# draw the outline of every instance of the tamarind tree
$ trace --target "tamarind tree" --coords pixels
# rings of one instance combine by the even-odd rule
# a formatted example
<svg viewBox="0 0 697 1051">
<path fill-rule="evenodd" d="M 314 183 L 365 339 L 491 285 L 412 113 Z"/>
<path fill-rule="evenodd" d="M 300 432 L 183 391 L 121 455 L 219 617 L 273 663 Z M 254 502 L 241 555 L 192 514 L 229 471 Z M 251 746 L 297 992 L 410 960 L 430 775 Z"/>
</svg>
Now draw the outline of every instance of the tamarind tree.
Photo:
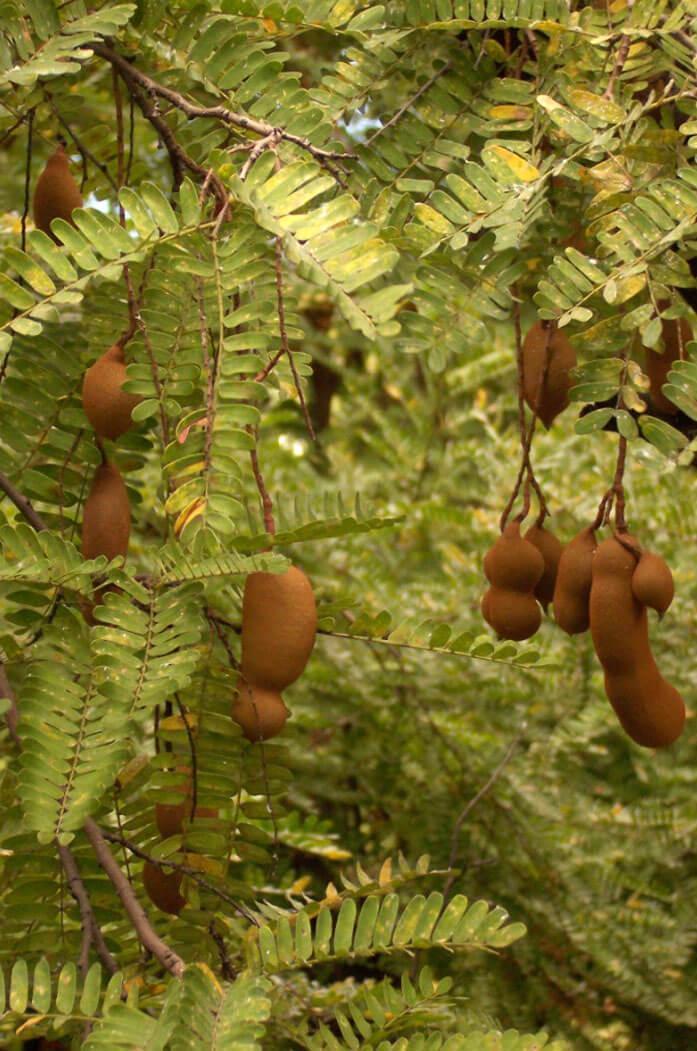
<svg viewBox="0 0 697 1051">
<path fill-rule="evenodd" d="M 0 5 L 0 765 L 0 1030 L 4 1047 L 198 1051 L 269 1048 L 483 1051 L 687 1051 L 697 1040 L 694 821 L 693 645 L 695 614 L 693 459 L 697 437 L 697 353 L 692 339 L 697 293 L 697 7 L 693 0 L 271 0 L 3 1 Z M 595 531 L 610 527 L 623 545 L 615 562 L 644 565 L 646 600 L 625 580 L 620 618 L 590 598 Z M 670 727 L 648 686 L 640 704 L 656 709 L 633 738 L 671 751 L 649 752 L 624 737 L 606 699 L 588 625 L 617 695 L 633 711 L 644 665 L 673 705 Z M 567 542 L 581 532 L 584 584 L 557 603 L 554 580 L 562 549 L 544 522 Z M 480 612 L 486 550 L 527 552 L 528 568 L 486 566 L 490 587 Z M 648 648 L 646 605 L 666 616 L 650 623 L 653 650 L 674 687 L 660 677 Z M 616 670 L 607 634 L 616 631 L 629 669 Z M 251 616 L 247 580 L 265 581 Z"/>
</svg>

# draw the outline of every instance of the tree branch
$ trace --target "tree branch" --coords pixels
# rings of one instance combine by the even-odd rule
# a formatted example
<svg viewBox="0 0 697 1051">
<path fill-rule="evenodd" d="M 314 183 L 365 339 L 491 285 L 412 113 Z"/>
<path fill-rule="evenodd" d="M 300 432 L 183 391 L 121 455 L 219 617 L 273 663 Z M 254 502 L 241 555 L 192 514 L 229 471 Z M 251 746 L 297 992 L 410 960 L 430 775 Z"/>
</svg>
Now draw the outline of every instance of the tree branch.
<svg viewBox="0 0 697 1051">
<path fill-rule="evenodd" d="M 102 833 L 105 840 L 121 845 L 137 857 L 159 868 L 169 868 L 182 873 L 205 889 L 227 903 L 243 918 L 258 927 L 258 922 L 255 916 L 228 894 L 210 882 L 196 869 L 184 863 L 174 861 L 169 858 L 157 859 L 124 837 L 105 828 Z"/>
<path fill-rule="evenodd" d="M 92 943 L 104 966 L 112 974 L 116 973 L 119 969 L 118 965 L 108 949 L 101 931 L 96 921 L 88 894 L 79 872 L 75 858 L 69 848 L 59 845 L 58 850 L 60 859 L 66 874 L 68 885 L 72 894 L 79 906 L 82 918 L 83 940 L 83 946 L 80 959 L 81 973 L 86 973 L 89 956 L 89 948 Z"/>
<path fill-rule="evenodd" d="M 131 885 L 112 855 L 105 837 L 92 818 L 88 818 L 84 825 L 84 829 L 101 866 L 111 881 L 130 919 L 142 945 L 151 952 L 166 969 L 176 977 L 180 978 L 183 974 L 185 967 L 184 961 L 155 933 L 145 912 L 136 897 Z"/>
<path fill-rule="evenodd" d="M 191 102 L 182 94 L 157 82 L 153 78 L 134 67 L 131 61 L 104 43 L 96 42 L 89 45 L 93 52 L 117 67 L 126 80 L 139 85 L 147 94 L 165 99 L 191 119 L 196 117 L 213 119 L 230 127 L 234 127 L 266 137 L 273 137 L 291 142 L 305 150 L 321 163 L 328 167 L 333 162 L 340 162 L 352 156 L 348 153 L 338 153 L 315 146 L 306 138 L 292 133 L 268 123 L 231 110 L 222 105 L 212 106 L 201 106 Z"/>
<path fill-rule="evenodd" d="M 10 481 L 4 473 L 0 472 L 0 489 L 6 494 L 29 523 L 38 531 L 46 530 L 47 526 L 39 514 L 35 511 L 30 502 Z"/>
</svg>

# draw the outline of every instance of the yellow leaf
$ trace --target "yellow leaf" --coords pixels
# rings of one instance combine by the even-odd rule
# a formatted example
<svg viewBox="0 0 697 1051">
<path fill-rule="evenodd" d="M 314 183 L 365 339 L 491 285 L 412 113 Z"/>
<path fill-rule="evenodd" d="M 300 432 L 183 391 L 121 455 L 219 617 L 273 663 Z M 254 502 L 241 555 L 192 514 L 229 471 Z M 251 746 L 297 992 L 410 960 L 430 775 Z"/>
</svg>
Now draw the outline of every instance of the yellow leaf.
<svg viewBox="0 0 697 1051">
<path fill-rule="evenodd" d="M 533 181 L 539 177 L 540 173 L 538 169 L 528 161 L 517 154 L 499 145 L 495 144 L 488 148 L 504 162 L 513 173 L 518 181 L 529 182 Z"/>
<path fill-rule="evenodd" d="M 215 876 L 223 876 L 224 872 L 224 867 L 222 863 L 216 859 L 194 853 L 185 855 L 185 863 L 191 868 L 203 873 Z"/>
<path fill-rule="evenodd" d="M 207 502 L 201 497 L 197 497 L 181 512 L 176 520 L 174 527 L 175 536 L 179 536 L 185 527 L 194 519 L 203 513 Z"/>
<path fill-rule="evenodd" d="M 18 1036 L 31 1027 L 33 1027 L 42 1022 L 47 1016 L 43 1015 L 38 1015 L 30 1017 L 14 1032 Z"/>
<path fill-rule="evenodd" d="M 379 886 L 384 886 L 390 883 L 392 879 L 392 859 L 388 857 L 381 867 L 378 879 Z"/>
<path fill-rule="evenodd" d="M 278 31 L 278 27 L 275 21 L 271 18 L 263 18 L 262 21 L 262 25 L 266 32 L 270 33 L 274 33 Z"/>
<path fill-rule="evenodd" d="M 197 729 L 198 719 L 196 714 L 192 713 L 188 713 L 185 721 L 179 713 L 160 720 L 159 724 L 162 730 L 169 732 L 176 731 L 186 731 L 187 723 L 189 728 L 193 730 Z"/>
<path fill-rule="evenodd" d="M 116 779 L 120 789 L 124 788 L 128 784 L 137 777 L 140 772 L 149 764 L 149 759 L 147 755 L 138 755 L 128 762 L 119 772 Z"/>
<path fill-rule="evenodd" d="M 307 875 L 299 877 L 292 885 L 290 889 L 292 893 L 299 894 L 303 892 L 311 882 L 311 877 Z"/>
<path fill-rule="evenodd" d="M 509 104 L 502 104 L 491 107 L 489 111 L 489 116 L 495 119 L 508 120 L 522 120 L 529 119 L 532 115 L 532 109 L 528 107 Z"/>
</svg>

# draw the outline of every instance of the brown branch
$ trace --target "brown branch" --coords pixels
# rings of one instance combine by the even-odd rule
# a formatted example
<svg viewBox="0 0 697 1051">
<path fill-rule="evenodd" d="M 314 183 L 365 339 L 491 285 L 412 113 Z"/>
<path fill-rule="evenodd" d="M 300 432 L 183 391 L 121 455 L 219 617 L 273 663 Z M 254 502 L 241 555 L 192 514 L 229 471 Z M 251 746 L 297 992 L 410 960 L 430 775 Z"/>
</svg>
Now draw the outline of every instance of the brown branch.
<svg viewBox="0 0 697 1051">
<path fill-rule="evenodd" d="M 217 948 L 221 965 L 221 972 L 222 976 L 225 981 L 232 981 L 235 977 L 235 971 L 229 957 L 223 936 L 215 927 L 215 919 L 211 919 L 208 929 L 209 933 Z"/>
<path fill-rule="evenodd" d="M 82 975 L 86 973 L 89 961 L 89 948 L 93 945 L 102 962 L 111 975 L 119 970 L 118 965 L 108 949 L 101 931 L 96 921 L 89 897 L 73 854 L 66 846 L 58 845 L 58 851 L 61 862 L 65 871 L 69 888 L 80 909 L 82 920 L 83 941 L 80 957 L 80 967 Z"/>
<path fill-rule="evenodd" d="M 104 43 L 96 42 L 89 45 L 92 51 L 117 67 L 124 79 L 138 85 L 150 96 L 163 98 L 190 118 L 207 118 L 214 119 L 230 127 L 235 127 L 267 137 L 274 135 L 281 139 L 291 142 L 307 151 L 317 160 L 327 166 L 334 162 L 341 162 L 352 156 L 347 153 L 339 154 L 313 145 L 309 139 L 292 133 L 268 123 L 231 110 L 222 105 L 214 106 L 202 106 L 192 103 L 182 94 L 157 82 L 151 77 L 134 67 L 131 61 Z"/>
<path fill-rule="evenodd" d="M 294 383 L 299 399 L 308 433 L 313 441 L 316 437 L 306 402 L 300 379 L 289 343 L 285 320 L 285 308 L 283 288 L 282 263 L 283 259 L 282 240 L 278 236 L 275 246 L 275 278 L 277 298 L 277 309 L 281 349 L 287 355 Z"/>
<path fill-rule="evenodd" d="M 47 530 L 47 526 L 39 514 L 35 511 L 30 502 L 10 481 L 4 473 L 0 472 L 0 488 L 10 499 L 25 518 L 37 531 Z"/>
<path fill-rule="evenodd" d="M 87 162 L 90 161 L 103 175 L 114 191 L 118 193 L 118 186 L 110 172 L 108 166 L 104 163 L 85 145 L 77 134 L 59 112 L 54 103 L 50 92 L 46 91 L 44 93 L 57 120 L 66 131 L 73 141 L 82 161 L 83 177 L 81 181 L 81 191 L 87 178 Z"/>
<path fill-rule="evenodd" d="M 187 735 L 189 746 L 191 762 L 191 787 L 190 820 L 193 824 L 196 815 L 198 791 L 198 770 L 197 755 L 193 733 L 189 721 L 189 714 L 185 708 L 180 698 L 179 693 L 175 693 L 175 698 Z"/>
<path fill-rule="evenodd" d="M 538 525 L 542 522 L 549 512 L 544 495 L 533 470 L 530 454 L 537 418 L 538 411 L 550 358 L 550 346 L 552 334 L 551 325 L 547 330 L 545 349 L 545 361 L 536 392 L 534 409 L 530 425 L 526 432 L 525 418 L 523 345 L 520 315 L 520 304 L 517 297 L 514 302 L 513 314 L 516 350 L 517 383 L 518 395 L 518 422 L 521 445 L 521 461 L 518 473 L 510 496 L 500 518 L 500 530 L 504 529 L 513 506 L 519 494 L 521 485 L 526 474 L 529 483 L 534 488 L 539 504 Z M 526 499 L 523 517 L 527 514 L 530 499 Z"/>
<path fill-rule="evenodd" d="M 250 450 L 250 457 L 252 469 L 259 494 L 261 502 L 265 530 L 270 535 L 274 535 L 276 530 L 273 512 L 273 504 L 264 480 L 259 463 L 257 447 L 255 443 L 255 447 Z M 256 443 L 258 439 L 258 428 L 253 428 L 249 427 L 249 432 L 253 434 Z"/>
<path fill-rule="evenodd" d="M 365 147 L 370 147 L 376 139 L 388 129 L 396 124 L 418 99 L 424 95 L 437 81 L 441 77 L 452 68 L 452 60 L 449 60 L 426 81 L 397 111 L 388 121 L 374 132 L 364 143 Z"/>
<path fill-rule="evenodd" d="M 608 99 L 612 99 L 616 82 L 622 72 L 627 59 L 631 41 L 630 36 L 625 33 L 620 40 L 614 65 L 610 77 L 609 81 L 604 93 L 604 98 Z M 627 15 L 631 17 L 631 12 L 634 5 L 634 0 L 627 0 Z"/>
<path fill-rule="evenodd" d="M 30 196 L 31 174 L 33 142 L 33 126 L 35 110 L 32 107 L 27 116 L 27 140 L 25 169 L 23 210 L 21 218 L 21 247 L 24 252 L 26 246 L 26 227 L 30 205 Z"/>
<path fill-rule="evenodd" d="M 185 967 L 184 962 L 155 932 L 144 910 L 138 901 L 131 885 L 111 853 L 105 837 L 92 818 L 88 818 L 84 826 L 85 832 L 92 846 L 98 861 L 112 883 L 132 923 L 141 944 L 155 956 L 162 966 L 176 977 L 182 977 Z"/>
<path fill-rule="evenodd" d="M 135 856 L 161 869 L 168 868 L 180 872 L 229 905 L 241 916 L 249 922 L 258 927 L 259 923 L 255 916 L 226 892 L 217 887 L 201 875 L 199 871 L 186 863 L 173 861 L 170 857 L 157 859 L 127 839 L 105 828 L 101 833 L 105 840 L 123 846 Z"/>
</svg>

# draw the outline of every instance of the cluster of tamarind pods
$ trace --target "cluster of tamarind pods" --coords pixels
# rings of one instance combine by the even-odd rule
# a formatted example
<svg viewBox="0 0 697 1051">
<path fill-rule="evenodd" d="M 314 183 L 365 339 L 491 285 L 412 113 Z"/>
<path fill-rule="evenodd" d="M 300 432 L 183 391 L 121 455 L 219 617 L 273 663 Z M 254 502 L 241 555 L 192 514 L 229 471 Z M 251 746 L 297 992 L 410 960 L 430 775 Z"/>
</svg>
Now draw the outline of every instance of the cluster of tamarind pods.
<svg viewBox="0 0 697 1051">
<path fill-rule="evenodd" d="M 246 578 L 243 599 L 241 635 L 241 661 L 230 713 L 250 742 L 263 742 L 281 733 L 289 713 L 281 693 L 301 676 L 313 649 L 317 624 L 316 602 L 310 581 L 300 568 L 292 566 L 281 574 L 254 572 Z M 82 406 L 96 436 L 102 459 L 94 474 L 83 510 L 82 552 L 85 559 L 127 557 L 131 520 L 128 493 L 119 469 L 104 453 L 103 439 L 116 441 L 132 427 L 132 411 L 140 399 L 122 389 L 127 377 L 124 347 L 128 337 L 121 337 L 83 375 Z M 74 225 L 73 211 L 83 205 L 81 193 L 70 171 L 67 154 L 61 144 L 47 162 L 36 184 L 33 202 L 34 225 L 60 244 L 50 224 L 59 218 Z M 181 765 L 176 770 L 183 774 L 184 801 L 175 805 L 157 803 L 155 815 L 158 831 L 165 838 L 185 832 L 193 818 L 217 817 L 215 809 L 196 807 L 191 815 L 192 773 Z M 178 914 L 186 903 L 180 892 L 182 873 L 178 870 L 167 872 L 146 860 L 143 870 L 144 888 L 155 905 L 167 913 Z M 93 607 L 103 596 L 105 587 L 95 593 L 94 602 L 84 607 L 85 617 L 93 624 Z"/>
<path fill-rule="evenodd" d="M 662 557 L 645 550 L 631 534 L 619 531 L 599 542 L 594 527 L 586 527 L 563 548 L 557 538 L 541 525 L 535 525 L 522 536 L 518 518 L 506 525 L 501 536 L 487 553 L 483 564 L 489 587 L 482 601 L 483 617 L 501 638 L 521 641 L 532 636 L 541 624 L 541 604 L 545 609 L 551 598 L 556 624 L 570 636 L 590 630 L 595 650 L 604 672 L 605 691 L 625 732 L 638 744 L 656 749 L 672 744 L 682 733 L 686 709 L 678 691 L 661 676 L 650 648 L 647 609 L 655 609 L 662 617 L 672 602 L 674 591 L 672 573 Z"/>
<path fill-rule="evenodd" d="M 503 524 L 500 536 L 484 557 L 484 570 L 489 586 L 480 604 L 484 618 L 501 638 L 520 641 L 530 638 L 539 629 L 543 611 L 552 603 L 556 624 L 571 636 L 590 630 L 594 647 L 604 673 L 605 691 L 625 732 L 638 744 L 653 748 L 669 746 L 681 735 L 685 719 L 685 705 L 678 691 L 661 676 L 650 648 L 647 609 L 655 609 L 661 617 L 672 603 L 674 588 L 671 571 L 661 557 L 648 551 L 621 525 L 606 539 L 597 541 L 597 524 L 586 527 L 565 546 L 544 525 L 544 514 L 521 536 L 521 515 Z M 547 428 L 569 403 L 570 373 L 576 362 L 573 349 L 562 331 L 538 322 L 529 330 L 522 348 L 522 393 L 529 407 Z M 667 320 L 663 322 L 664 355 L 649 351 L 646 358 L 652 401 L 660 412 L 678 412 L 660 391 L 669 369 L 692 334 L 687 322 Z"/>
</svg>

